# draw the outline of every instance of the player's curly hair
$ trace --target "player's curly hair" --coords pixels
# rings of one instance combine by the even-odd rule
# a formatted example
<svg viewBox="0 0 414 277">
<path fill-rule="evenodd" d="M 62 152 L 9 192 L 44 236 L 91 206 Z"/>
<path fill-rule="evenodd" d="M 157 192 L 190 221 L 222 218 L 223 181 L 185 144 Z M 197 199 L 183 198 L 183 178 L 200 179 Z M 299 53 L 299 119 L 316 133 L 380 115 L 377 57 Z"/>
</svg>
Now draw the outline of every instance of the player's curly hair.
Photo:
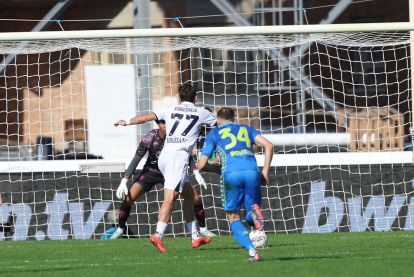
<svg viewBox="0 0 414 277">
<path fill-rule="evenodd" d="M 234 121 L 235 115 L 235 113 L 233 109 L 229 107 L 221 107 L 217 113 L 217 117 L 225 120 Z"/>
<path fill-rule="evenodd" d="M 196 92 L 192 85 L 188 83 L 186 83 L 179 86 L 178 91 L 179 97 L 181 102 L 187 101 L 188 102 L 194 102 L 196 97 Z"/>
</svg>

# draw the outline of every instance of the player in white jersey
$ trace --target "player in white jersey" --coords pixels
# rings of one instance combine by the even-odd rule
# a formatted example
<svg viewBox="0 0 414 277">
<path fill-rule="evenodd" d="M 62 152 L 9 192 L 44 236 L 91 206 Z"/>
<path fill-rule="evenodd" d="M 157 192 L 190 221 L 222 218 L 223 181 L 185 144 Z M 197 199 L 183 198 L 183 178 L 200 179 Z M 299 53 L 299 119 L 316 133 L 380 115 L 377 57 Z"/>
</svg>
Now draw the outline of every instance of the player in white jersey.
<svg viewBox="0 0 414 277">
<path fill-rule="evenodd" d="M 190 155 L 203 125 L 213 126 L 216 122 L 215 116 L 209 111 L 202 107 L 196 107 L 194 103 L 196 99 L 196 93 L 192 86 L 188 84 L 184 84 L 179 87 L 179 98 L 181 103 L 177 105 L 164 108 L 162 110 L 134 117 L 128 123 L 124 120 L 119 120 L 115 125 L 127 126 L 125 125 L 140 124 L 154 120 L 165 120 L 166 124 L 167 135 L 166 140 L 158 161 L 158 165 L 165 179 L 164 188 L 164 200 L 158 214 L 158 221 L 155 234 L 151 236 L 150 240 L 157 248 L 162 253 L 166 253 L 166 249 L 163 243 L 163 237 L 172 213 L 175 201 L 180 193 L 184 197 L 183 212 L 187 225 L 192 237 L 192 247 L 196 248 L 211 241 L 211 237 L 203 237 L 199 235 L 197 220 L 195 220 L 193 206 L 194 193 L 189 181 L 188 174 L 188 170 Z"/>
</svg>

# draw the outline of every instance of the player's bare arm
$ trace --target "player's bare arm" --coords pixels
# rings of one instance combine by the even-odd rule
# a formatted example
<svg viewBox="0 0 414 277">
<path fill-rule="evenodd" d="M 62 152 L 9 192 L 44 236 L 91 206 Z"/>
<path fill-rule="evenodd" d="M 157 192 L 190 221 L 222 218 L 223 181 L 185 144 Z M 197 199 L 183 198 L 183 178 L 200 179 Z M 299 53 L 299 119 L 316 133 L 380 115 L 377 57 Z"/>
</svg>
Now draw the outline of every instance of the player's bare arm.
<svg viewBox="0 0 414 277">
<path fill-rule="evenodd" d="M 269 183 L 269 174 L 270 166 L 273 156 L 273 145 L 271 142 L 261 135 L 257 135 L 255 139 L 255 144 L 259 146 L 260 147 L 264 148 L 265 159 L 263 168 L 261 174 L 262 172 L 262 176 L 263 180 L 266 185 Z"/>
<path fill-rule="evenodd" d="M 197 169 L 201 170 L 207 165 L 208 161 L 208 157 L 203 155 L 202 155 L 200 159 L 197 163 L 196 165 Z"/>
<path fill-rule="evenodd" d="M 150 121 L 157 120 L 157 118 L 155 114 L 151 112 L 150 113 L 142 115 L 136 116 L 130 119 L 128 123 L 126 120 L 121 119 L 114 123 L 115 126 L 126 126 L 131 125 L 142 124 Z"/>
</svg>

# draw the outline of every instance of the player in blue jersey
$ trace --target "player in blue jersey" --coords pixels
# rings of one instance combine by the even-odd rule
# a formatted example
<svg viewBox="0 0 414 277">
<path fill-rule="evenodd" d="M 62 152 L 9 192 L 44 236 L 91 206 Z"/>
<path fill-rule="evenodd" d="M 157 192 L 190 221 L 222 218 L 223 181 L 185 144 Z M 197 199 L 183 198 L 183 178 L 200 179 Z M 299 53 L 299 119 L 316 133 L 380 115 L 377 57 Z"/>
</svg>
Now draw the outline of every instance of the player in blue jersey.
<svg viewBox="0 0 414 277">
<path fill-rule="evenodd" d="M 246 214 L 245 219 L 248 224 L 255 227 L 259 230 L 263 230 L 264 220 L 260 209 L 261 199 L 261 182 L 267 184 L 269 180 L 269 171 L 271 162 L 273 155 L 273 145 L 256 130 L 246 125 L 240 124 L 234 122 L 235 115 L 233 109 L 225 107 L 219 110 L 217 114 L 217 120 L 218 126 L 210 132 L 207 136 L 200 160 L 197 164 L 197 168 L 201 169 L 207 165 L 209 158 L 214 150 L 219 155 L 222 167 L 221 180 L 222 201 L 235 241 L 247 250 L 249 254 L 249 261 L 255 262 L 260 260 L 259 254 L 253 245 L 249 237 L 249 233 L 245 226 L 240 222 L 240 207 L 243 203 Z M 254 154 L 253 148 L 253 144 L 263 147 L 265 152 L 265 161 L 263 169 L 260 174 Z"/>
</svg>

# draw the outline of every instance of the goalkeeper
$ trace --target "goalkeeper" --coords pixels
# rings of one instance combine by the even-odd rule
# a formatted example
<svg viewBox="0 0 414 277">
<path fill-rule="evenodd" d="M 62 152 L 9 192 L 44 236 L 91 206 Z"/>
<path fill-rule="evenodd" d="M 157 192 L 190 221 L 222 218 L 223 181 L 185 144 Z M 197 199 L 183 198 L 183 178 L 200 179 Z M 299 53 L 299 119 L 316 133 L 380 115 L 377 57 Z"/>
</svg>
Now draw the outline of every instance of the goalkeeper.
<svg viewBox="0 0 414 277">
<path fill-rule="evenodd" d="M 158 157 L 164 145 L 166 134 L 166 127 L 164 119 L 156 122 L 159 128 L 152 130 L 143 137 L 131 162 L 128 167 L 118 188 L 116 194 L 119 199 L 123 199 L 120 209 L 118 219 L 119 226 L 109 238 L 110 239 L 114 239 L 122 237 L 127 220 L 130 214 L 131 207 L 135 200 L 145 193 L 150 191 L 155 184 L 164 183 L 164 178 L 158 167 Z M 195 216 L 200 227 L 200 235 L 209 237 L 217 236 L 206 228 L 205 215 L 203 204 L 197 192 L 193 187 L 195 196 L 194 199 L 194 208 Z M 148 157 L 141 173 L 136 179 L 128 191 L 127 183 L 142 158 L 148 151 Z M 195 170 L 194 173 L 196 178 L 200 185 L 206 186 L 205 182 L 198 170 Z"/>
<path fill-rule="evenodd" d="M 230 227 L 235 241 L 247 250 L 249 254 L 249 261 L 254 262 L 259 261 L 260 257 L 249 237 L 249 233 L 246 228 L 241 222 L 239 213 L 241 204 L 244 204 L 246 215 L 245 219 L 249 225 L 254 226 L 262 232 L 264 225 L 264 220 L 260 209 L 261 199 L 261 177 L 264 184 L 268 184 L 270 164 L 273 156 L 273 145 L 256 130 L 246 125 L 234 123 L 235 114 L 233 109 L 225 107 L 219 110 L 217 114 L 217 119 L 218 127 L 209 132 L 207 136 L 200 160 L 197 164 L 197 168 L 202 169 L 208 164 L 208 160 L 215 149 L 219 155 L 222 166 L 221 173 L 222 179 L 221 186 L 223 193 L 223 201 L 224 210 L 230 223 Z M 253 143 L 265 149 L 265 162 L 260 176 L 259 171 L 253 150 Z"/>
</svg>

